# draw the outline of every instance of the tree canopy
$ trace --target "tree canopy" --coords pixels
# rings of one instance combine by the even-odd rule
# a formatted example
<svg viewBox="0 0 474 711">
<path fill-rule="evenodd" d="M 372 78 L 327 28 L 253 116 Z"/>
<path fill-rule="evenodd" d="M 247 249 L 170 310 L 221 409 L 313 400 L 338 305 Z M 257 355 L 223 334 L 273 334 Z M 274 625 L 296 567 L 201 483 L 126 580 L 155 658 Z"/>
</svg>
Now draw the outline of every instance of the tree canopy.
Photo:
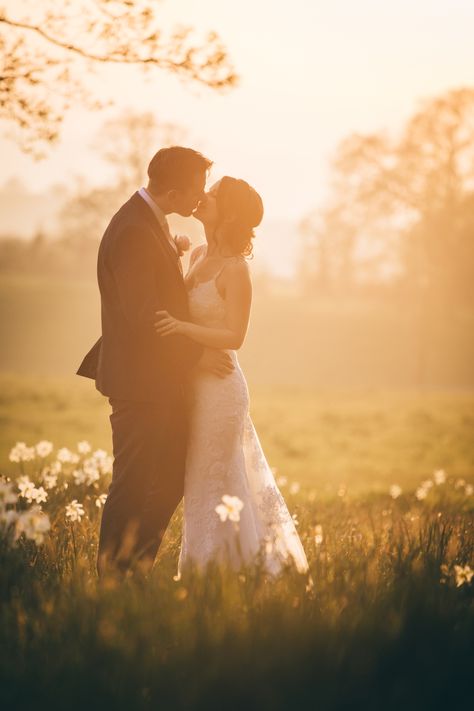
<svg viewBox="0 0 474 711">
<path fill-rule="evenodd" d="M 373 266 L 396 262 L 403 278 L 419 285 L 472 296 L 474 280 L 474 219 L 472 209 L 474 202 L 474 88 L 461 88 L 452 90 L 424 102 L 394 137 L 383 132 L 367 135 L 355 134 L 344 139 L 337 148 L 331 165 L 331 190 L 327 203 L 306 220 L 304 225 L 308 249 L 313 248 L 315 269 L 321 280 L 327 281 L 331 265 L 333 277 L 346 281 L 353 275 L 357 250 L 361 246 Z"/>
</svg>

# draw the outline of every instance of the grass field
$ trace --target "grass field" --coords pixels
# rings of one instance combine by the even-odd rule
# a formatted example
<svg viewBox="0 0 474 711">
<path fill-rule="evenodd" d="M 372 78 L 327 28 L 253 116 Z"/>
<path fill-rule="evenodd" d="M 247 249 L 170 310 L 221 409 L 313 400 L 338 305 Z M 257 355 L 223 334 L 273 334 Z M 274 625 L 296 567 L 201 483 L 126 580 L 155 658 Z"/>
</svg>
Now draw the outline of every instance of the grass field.
<svg viewBox="0 0 474 711">
<path fill-rule="evenodd" d="M 443 468 L 453 477 L 471 478 L 474 474 L 474 394 L 455 392 L 423 393 L 368 391 L 332 391 L 252 387 L 251 392 L 251 410 L 255 425 L 270 464 L 278 470 L 278 474 L 305 485 L 316 487 L 322 491 L 333 492 L 343 485 L 351 492 L 386 491 L 389 485 L 413 486 L 417 481 L 430 476 L 435 469 Z M 0 374 L 0 459 L 4 471 L 9 472 L 8 453 L 17 439 L 33 443 L 44 438 L 52 440 L 56 446 L 74 447 L 78 440 L 86 439 L 96 447 L 111 450 L 109 416 L 110 408 L 107 400 L 95 390 L 92 381 L 78 377 L 64 378 L 37 378 Z"/>
<path fill-rule="evenodd" d="M 249 337 L 240 359 L 249 378 L 252 416 L 266 454 L 297 524 L 310 564 L 311 579 L 288 571 L 278 582 L 266 580 L 261 570 L 244 571 L 237 576 L 222 570 L 174 581 L 180 540 L 181 510 L 176 512 L 150 579 L 98 584 L 95 567 L 101 496 L 106 494 L 111 473 L 98 454 L 86 467 L 87 454 L 76 463 L 57 463 L 62 447 L 76 452 L 78 442 L 89 441 L 93 450 L 111 450 L 108 403 L 88 381 L 73 375 L 82 355 L 99 333 L 96 284 L 9 276 L 0 283 L 0 318 L 3 334 L 0 362 L 0 473 L 11 481 L 0 485 L 0 679 L 4 709 L 136 710 L 181 709 L 364 711 L 463 710 L 472 704 L 474 522 L 474 345 L 471 315 L 434 319 L 425 333 L 424 372 L 420 381 L 420 337 L 416 309 L 404 311 L 393 305 L 341 305 L 303 302 L 290 294 L 256 294 Z M 50 439 L 55 447 L 49 456 L 19 463 L 8 460 L 16 442 L 32 445 Z M 32 514 L 27 497 L 5 503 L 20 493 L 18 477 L 27 475 L 41 493 L 43 514 Z M 85 510 L 75 521 L 65 515 L 74 498 Z"/>
<path fill-rule="evenodd" d="M 474 395 L 457 393 L 355 392 L 252 388 L 252 416 L 271 465 L 288 481 L 280 486 L 292 513 L 297 516 L 314 586 L 304 577 L 288 571 L 277 583 L 266 581 L 261 571 L 244 571 L 238 576 L 211 569 L 206 576 L 174 580 L 179 547 L 180 511 L 175 516 L 150 579 L 99 584 L 94 573 L 100 510 L 94 502 L 107 488 L 110 474 L 104 472 L 94 484 L 77 483 L 71 471 L 83 467 L 84 455 L 77 464 L 63 463 L 58 482 L 42 505 L 52 524 L 41 545 L 22 536 L 14 546 L 5 531 L 0 547 L 1 630 L 0 671 L 5 709 L 220 709 L 356 709 L 383 710 L 466 709 L 472 698 L 471 678 L 474 631 L 473 583 L 470 572 L 474 565 L 474 440 Z M 110 449 L 108 405 L 87 380 L 70 378 L 42 380 L 4 374 L 1 378 L 1 471 L 13 480 L 25 473 L 40 486 L 43 463 L 56 461 L 58 447 L 76 448 L 78 441 L 89 440 L 93 449 Z M 53 440 L 55 449 L 49 458 L 20 464 L 7 460 L 10 449 L 18 440 L 32 445 L 43 439 Z M 78 522 L 66 518 L 66 506 L 74 499 L 82 503 L 85 513 Z M 397 483 L 403 492 L 394 499 L 388 489 Z M 436 483 L 435 470 L 444 470 L 447 480 Z M 14 506 L 24 509 L 24 498 Z"/>
</svg>

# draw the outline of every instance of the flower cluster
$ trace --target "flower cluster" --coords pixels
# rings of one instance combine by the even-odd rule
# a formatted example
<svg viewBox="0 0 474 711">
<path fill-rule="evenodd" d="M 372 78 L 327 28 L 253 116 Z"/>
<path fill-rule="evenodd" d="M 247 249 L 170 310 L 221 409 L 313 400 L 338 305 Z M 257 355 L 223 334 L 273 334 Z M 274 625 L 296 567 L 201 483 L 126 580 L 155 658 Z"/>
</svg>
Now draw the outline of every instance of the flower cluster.
<svg viewBox="0 0 474 711">
<path fill-rule="evenodd" d="M 91 445 L 85 440 L 78 442 L 75 452 L 65 446 L 55 450 L 53 443 L 47 440 L 42 440 L 32 447 L 23 442 L 17 442 L 10 452 L 9 457 L 10 462 L 19 464 L 21 473 L 14 483 L 4 478 L 0 479 L 0 529 L 15 543 L 22 535 L 38 544 L 43 543 L 46 532 L 51 528 L 48 514 L 42 508 L 42 504 L 56 517 L 57 511 L 63 509 L 63 517 L 71 523 L 80 522 L 87 512 L 91 513 L 104 505 L 107 495 L 103 490 L 105 485 L 105 477 L 112 472 L 113 460 L 105 450 L 99 449 L 92 451 Z M 72 495 L 69 501 L 64 501 L 65 492 L 68 488 Z"/>
<path fill-rule="evenodd" d="M 16 543 L 22 534 L 28 539 L 33 540 L 38 546 L 44 542 L 45 533 L 50 530 L 50 521 L 48 515 L 43 512 L 40 505 L 36 504 L 29 508 L 22 510 L 16 510 L 13 506 L 17 504 L 19 498 L 14 489 L 14 484 L 4 477 L 0 477 L 0 528 L 6 536 Z"/>
<path fill-rule="evenodd" d="M 444 469 L 439 469 L 434 471 L 431 479 L 427 479 L 421 482 L 417 487 L 415 491 L 415 497 L 419 502 L 423 501 L 427 498 L 431 491 L 448 483 L 447 475 Z M 464 489 L 466 496 L 470 496 L 474 494 L 474 486 L 466 483 L 464 479 L 457 479 L 454 483 L 454 489 L 459 490 Z M 397 484 L 392 484 L 389 489 L 389 494 L 393 499 L 397 499 L 402 493 L 401 487 Z"/>
<path fill-rule="evenodd" d="M 75 498 L 71 503 L 66 506 L 66 517 L 73 522 L 80 521 L 82 517 L 83 517 L 85 513 L 83 505 L 78 502 Z"/>
<path fill-rule="evenodd" d="M 446 583 L 452 576 L 457 588 L 470 584 L 474 576 L 474 572 L 469 565 L 461 565 L 455 564 L 451 570 L 447 564 L 443 564 L 441 567 L 441 574 L 442 572 L 441 582 Z"/>
</svg>

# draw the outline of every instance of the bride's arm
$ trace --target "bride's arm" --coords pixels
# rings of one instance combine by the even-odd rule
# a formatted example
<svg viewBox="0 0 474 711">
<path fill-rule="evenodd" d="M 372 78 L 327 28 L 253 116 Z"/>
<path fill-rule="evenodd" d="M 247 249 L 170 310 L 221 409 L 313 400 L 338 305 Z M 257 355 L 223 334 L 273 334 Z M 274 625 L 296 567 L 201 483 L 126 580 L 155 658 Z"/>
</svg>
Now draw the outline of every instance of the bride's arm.
<svg viewBox="0 0 474 711">
<path fill-rule="evenodd" d="M 227 268 L 225 272 L 225 292 L 226 324 L 225 328 L 212 328 L 178 320 L 171 316 L 165 311 L 156 312 L 159 319 L 154 325 L 158 334 L 164 337 L 173 334 L 181 334 L 204 346 L 219 349 L 227 349 L 236 350 L 240 348 L 244 341 L 249 321 L 252 293 L 252 289 L 248 266 L 246 262 L 241 262 Z"/>
</svg>

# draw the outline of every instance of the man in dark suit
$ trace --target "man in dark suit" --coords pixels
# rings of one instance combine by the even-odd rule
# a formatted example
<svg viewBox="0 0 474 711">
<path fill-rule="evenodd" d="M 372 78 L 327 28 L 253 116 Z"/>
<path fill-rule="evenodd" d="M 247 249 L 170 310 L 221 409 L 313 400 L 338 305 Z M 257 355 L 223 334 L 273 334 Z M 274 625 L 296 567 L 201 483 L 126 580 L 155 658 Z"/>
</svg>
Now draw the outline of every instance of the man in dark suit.
<svg viewBox="0 0 474 711">
<path fill-rule="evenodd" d="M 102 515 L 97 566 L 100 577 L 107 571 L 125 572 L 138 567 L 146 573 L 150 570 L 169 521 L 183 495 L 186 446 L 186 417 L 184 397 L 184 385 L 188 372 L 194 367 L 204 368 L 223 378 L 233 369 L 230 357 L 222 351 L 204 349 L 181 335 L 160 339 L 154 328 L 155 312 L 165 310 L 180 319 L 189 319 L 187 297 L 178 254 L 169 232 L 166 215 L 175 212 L 184 216 L 190 216 L 203 195 L 210 161 L 194 150 L 178 146 L 159 150 L 148 167 L 149 184 L 133 195 L 113 217 L 101 240 L 98 256 L 98 279 L 101 298 L 102 336 L 85 357 L 77 373 L 95 379 L 97 389 L 108 398 L 112 408 L 111 419 L 114 461 L 112 481 Z"/>
</svg>

